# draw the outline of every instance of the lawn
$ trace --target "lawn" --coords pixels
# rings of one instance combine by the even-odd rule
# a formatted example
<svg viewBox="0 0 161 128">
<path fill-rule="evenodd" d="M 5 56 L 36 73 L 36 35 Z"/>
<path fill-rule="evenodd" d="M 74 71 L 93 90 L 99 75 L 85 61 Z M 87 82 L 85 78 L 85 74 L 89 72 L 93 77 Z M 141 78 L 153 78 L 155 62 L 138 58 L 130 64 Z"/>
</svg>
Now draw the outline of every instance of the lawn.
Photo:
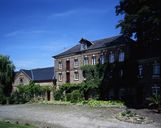
<svg viewBox="0 0 161 128">
<path fill-rule="evenodd" d="M 7 123 L 0 121 L 0 128 L 34 128 L 36 127 L 26 125 L 22 125 L 16 124 Z"/>
</svg>

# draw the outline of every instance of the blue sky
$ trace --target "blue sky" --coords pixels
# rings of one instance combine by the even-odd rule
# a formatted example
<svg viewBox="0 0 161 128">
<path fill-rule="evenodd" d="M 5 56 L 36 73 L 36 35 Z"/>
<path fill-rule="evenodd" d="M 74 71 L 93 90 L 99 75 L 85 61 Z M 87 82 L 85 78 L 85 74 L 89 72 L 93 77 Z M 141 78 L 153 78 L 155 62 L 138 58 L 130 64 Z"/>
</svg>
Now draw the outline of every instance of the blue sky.
<svg viewBox="0 0 161 128">
<path fill-rule="evenodd" d="M 121 18 L 115 15 L 115 7 L 119 2 L 119 0 L 0 0 L 0 54 L 8 55 L 15 65 L 17 70 L 22 69 L 29 69 L 45 67 L 53 66 L 54 62 L 52 56 L 64 51 L 73 46 L 77 44 L 82 37 L 92 41 L 95 40 L 108 37 L 117 35 L 120 33 L 120 29 L 116 29 L 115 27 L 118 22 Z"/>
</svg>

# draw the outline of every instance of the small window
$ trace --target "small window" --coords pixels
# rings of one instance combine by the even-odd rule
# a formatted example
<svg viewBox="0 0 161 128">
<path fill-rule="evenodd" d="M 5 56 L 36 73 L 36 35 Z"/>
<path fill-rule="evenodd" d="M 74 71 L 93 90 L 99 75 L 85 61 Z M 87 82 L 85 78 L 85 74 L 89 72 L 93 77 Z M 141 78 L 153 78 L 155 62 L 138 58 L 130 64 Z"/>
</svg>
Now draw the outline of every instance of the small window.
<svg viewBox="0 0 161 128">
<path fill-rule="evenodd" d="M 82 43 L 81 46 L 81 50 L 86 50 L 87 48 L 87 44 L 86 43 Z"/>
<path fill-rule="evenodd" d="M 79 67 L 79 63 L 77 58 L 75 58 L 74 61 L 74 67 Z"/>
<path fill-rule="evenodd" d="M 58 76 L 58 80 L 61 81 L 62 81 L 62 73 L 59 73 Z"/>
<path fill-rule="evenodd" d="M 88 57 L 86 56 L 85 55 L 83 63 L 84 65 L 88 65 L 89 61 L 88 63 Z"/>
<path fill-rule="evenodd" d="M 79 75 L 78 71 L 75 71 L 74 74 L 74 80 L 79 80 Z"/>
<path fill-rule="evenodd" d="M 155 62 L 153 65 L 153 78 L 160 78 L 160 63 Z"/>
<path fill-rule="evenodd" d="M 121 51 L 119 54 L 119 62 L 123 62 L 125 59 L 125 53 Z"/>
<path fill-rule="evenodd" d="M 58 68 L 61 69 L 62 69 L 62 61 L 59 61 L 58 64 Z"/>
<path fill-rule="evenodd" d="M 22 84 L 23 84 L 23 81 L 24 83 L 22 76 L 19 80 L 19 83 Z"/>
<path fill-rule="evenodd" d="M 143 65 L 139 65 L 138 68 L 138 76 L 139 78 L 143 78 Z"/>
<path fill-rule="evenodd" d="M 92 57 L 92 65 L 95 65 L 96 63 L 96 56 L 94 54 Z"/>
<path fill-rule="evenodd" d="M 160 93 L 160 86 L 159 86 L 156 84 L 155 83 L 152 87 L 152 94 L 155 95 L 159 95 Z"/>
<path fill-rule="evenodd" d="M 120 77 L 123 77 L 123 72 L 124 74 L 123 69 L 121 69 L 120 71 L 120 75 L 119 73 Z"/>
<path fill-rule="evenodd" d="M 100 58 L 100 64 L 104 64 L 105 62 L 105 55 L 101 55 Z"/>
<path fill-rule="evenodd" d="M 114 63 L 115 60 L 114 53 L 110 52 L 109 57 L 109 63 Z"/>
</svg>

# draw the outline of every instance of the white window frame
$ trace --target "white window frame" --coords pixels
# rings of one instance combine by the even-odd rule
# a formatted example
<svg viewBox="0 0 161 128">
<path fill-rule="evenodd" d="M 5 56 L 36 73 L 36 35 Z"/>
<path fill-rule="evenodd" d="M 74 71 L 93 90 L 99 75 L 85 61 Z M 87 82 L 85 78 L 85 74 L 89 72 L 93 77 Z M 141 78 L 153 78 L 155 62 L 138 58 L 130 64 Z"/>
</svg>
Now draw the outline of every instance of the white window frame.
<svg viewBox="0 0 161 128">
<path fill-rule="evenodd" d="M 92 65 L 95 65 L 96 63 L 96 56 L 94 54 L 92 57 Z"/>
<path fill-rule="evenodd" d="M 143 71 L 144 69 L 142 64 L 138 65 L 138 76 L 139 78 L 143 78 Z"/>
<path fill-rule="evenodd" d="M 105 55 L 101 54 L 103 55 L 100 55 L 100 63 L 103 64 L 105 63 Z"/>
<path fill-rule="evenodd" d="M 74 61 L 74 65 L 75 69 L 77 67 L 79 67 L 79 62 L 78 58 L 75 58 Z"/>
<path fill-rule="evenodd" d="M 79 80 L 79 72 L 78 71 L 74 71 L 74 80 Z"/>
<path fill-rule="evenodd" d="M 89 63 L 89 61 L 88 56 L 84 56 L 83 63 L 84 65 L 88 65 Z"/>
<path fill-rule="evenodd" d="M 62 81 L 63 77 L 62 72 L 59 72 L 58 75 L 58 80 L 61 81 Z"/>
<path fill-rule="evenodd" d="M 58 61 L 58 68 L 61 69 L 62 69 L 63 65 L 62 67 L 62 61 Z"/>
<path fill-rule="evenodd" d="M 155 83 L 152 87 L 152 94 L 155 95 L 159 95 L 160 93 L 160 86 L 159 86 L 156 84 Z"/>
</svg>

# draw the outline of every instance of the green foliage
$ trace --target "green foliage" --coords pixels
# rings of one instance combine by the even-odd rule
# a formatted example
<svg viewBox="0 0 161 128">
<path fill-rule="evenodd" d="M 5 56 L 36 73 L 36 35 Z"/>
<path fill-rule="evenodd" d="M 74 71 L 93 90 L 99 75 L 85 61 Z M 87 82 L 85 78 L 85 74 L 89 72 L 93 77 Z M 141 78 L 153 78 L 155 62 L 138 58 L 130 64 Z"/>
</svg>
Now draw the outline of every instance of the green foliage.
<svg viewBox="0 0 161 128">
<path fill-rule="evenodd" d="M 161 107 L 161 96 L 159 95 L 154 95 L 146 99 L 150 102 L 149 105 L 149 106 L 153 106 L 153 107 L 157 108 Z"/>
<path fill-rule="evenodd" d="M 79 90 L 75 90 L 71 92 L 71 101 L 70 99 L 71 103 L 76 103 L 81 101 L 82 100 L 82 96 Z"/>
<path fill-rule="evenodd" d="M 108 100 L 108 101 L 94 100 L 90 100 L 86 103 L 90 106 L 95 107 L 123 107 L 124 105 L 124 103 L 120 101 Z"/>
<path fill-rule="evenodd" d="M 8 56 L 6 56 L 0 55 L 0 87 L 2 90 L 5 96 L 10 96 L 10 94 L 12 90 L 12 84 L 14 76 L 14 71 L 15 67 L 12 62 L 12 60 L 11 62 Z"/>
<path fill-rule="evenodd" d="M 64 101 L 68 100 L 66 101 L 76 102 L 80 100 L 81 98 L 82 100 L 82 96 L 80 92 L 81 86 L 81 84 L 72 84 L 66 83 L 68 84 L 64 84 L 58 89 L 60 90 L 56 90 L 54 93 L 54 96 L 55 100 L 60 100 Z"/>
<path fill-rule="evenodd" d="M 121 112 L 121 116 L 132 117 L 136 116 L 136 113 L 133 112 L 129 110 L 125 110 L 127 111 Z"/>
<path fill-rule="evenodd" d="M 7 123 L 0 121 L 0 127 L 3 128 L 35 128 L 35 127 L 27 125 L 21 125 L 15 124 Z"/>
<path fill-rule="evenodd" d="M 121 27 L 121 32 L 125 35 L 129 36 L 130 37 L 134 35 L 136 35 L 135 36 L 139 42 L 144 43 L 150 42 L 156 43 L 154 42 L 160 43 L 161 39 L 161 29 L 160 31 L 161 25 L 161 4 L 160 0 L 120 0 L 119 6 L 118 4 L 116 7 L 116 14 L 119 15 L 119 14 L 124 15 L 124 19 L 120 21 L 117 27 Z"/>
<path fill-rule="evenodd" d="M 20 85 L 18 86 L 18 90 L 14 92 L 13 93 L 10 99 L 10 103 L 17 103 L 15 104 L 20 103 L 25 103 L 30 101 L 37 97 L 38 97 L 45 94 L 46 90 L 47 91 L 51 89 L 48 87 L 42 87 L 38 84 L 36 84 L 32 82 L 31 81 L 29 85 Z"/>
</svg>

